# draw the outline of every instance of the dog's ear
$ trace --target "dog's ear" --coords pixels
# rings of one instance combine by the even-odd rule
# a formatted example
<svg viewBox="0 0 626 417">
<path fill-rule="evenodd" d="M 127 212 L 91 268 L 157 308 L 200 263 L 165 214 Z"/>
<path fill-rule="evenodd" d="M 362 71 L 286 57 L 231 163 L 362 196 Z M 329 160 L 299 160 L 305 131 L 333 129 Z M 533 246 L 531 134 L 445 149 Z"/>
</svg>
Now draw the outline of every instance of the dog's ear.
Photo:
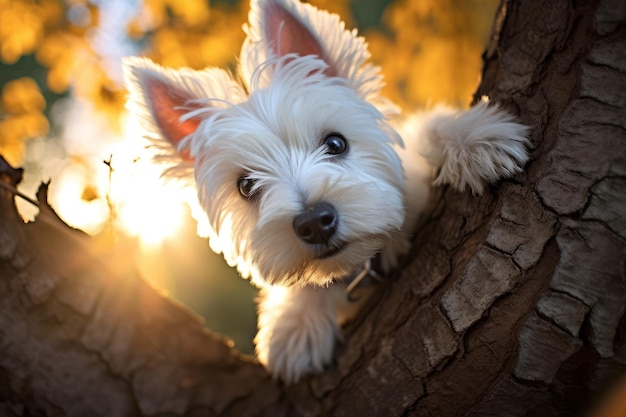
<svg viewBox="0 0 626 417">
<path fill-rule="evenodd" d="M 249 25 L 244 28 L 248 36 L 242 50 L 240 59 L 243 78 L 248 81 L 255 70 L 269 58 L 279 58 L 288 54 L 296 54 L 300 56 L 314 55 L 321 59 L 329 66 L 324 73 L 329 76 L 337 76 L 347 80 L 349 86 L 353 87 L 359 95 L 366 99 L 379 93 L 382 86 L 382 79 L 379 68 L 368 63 L 370 56 L 364 38 L 357 36 L 357 30 L 348 31 L 338 15 L 332 14 L 296 0 L 251 0 L 251 7 L 249 15 Z"/>
<path fill-rule="evenodd" d="M 301 7 L 293 2 L 266 0 L 252 2 L 252 10 L 251 25 L 258 26 L 262 38 L 273 55 L 279 57 L 292 53 L 302 56 L 314 55 L 320 58 L 328 64 L 327 75 L 332 76 L 338 75 L 336 62 L 329 55 L 323 39 L 317 35 L 313 22 L 319 19 L 334 32 L 343 32 L 343 23 L 339 21 L 338 16 L 325 13 L 311 7 Z M 336 20 L 328 24 L 328 20 Z M 257 10 L 255 15 L 255 5 Z"/>
<path fill-rule="evenodd" d="M 145 58 L 125 58 L 123 63 L 125 84 L 129 92 L 128 107 L 140 120 L 148 138 L 153 139 L 162 150 L 165 156 L 176 155 L 186 161 L 192 161 L 189 146 L 182 141 L 197 129 L 202 119 L 210 116 L 216 108 L 221 107 L 230 100 L 240 101 L 234 92 L 241 90 L 225 71 L 217 69 L 209 69 L 198 71 L 186 68 L 175 70 L 164 68 Z"/>
</svg>

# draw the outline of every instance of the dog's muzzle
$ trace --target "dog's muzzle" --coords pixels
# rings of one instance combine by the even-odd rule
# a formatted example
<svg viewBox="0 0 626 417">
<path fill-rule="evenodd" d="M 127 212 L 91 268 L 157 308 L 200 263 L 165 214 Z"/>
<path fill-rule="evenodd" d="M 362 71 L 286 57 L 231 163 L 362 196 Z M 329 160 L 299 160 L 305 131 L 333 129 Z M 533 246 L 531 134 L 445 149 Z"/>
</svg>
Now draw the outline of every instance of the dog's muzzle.
<svg viewBox="0 0 626 417">
<path fill-rule="evenodd" d="M 293 221 L 293 228 L 297 236 L 303 241 L 309 244 L 328 244 L 330 238 L 334 235 L 337 230 L 339 221 L 339 216 L 334 206 L 327 202 L 320 202 L 310 207 L 295 217 Z"/>
</svg>

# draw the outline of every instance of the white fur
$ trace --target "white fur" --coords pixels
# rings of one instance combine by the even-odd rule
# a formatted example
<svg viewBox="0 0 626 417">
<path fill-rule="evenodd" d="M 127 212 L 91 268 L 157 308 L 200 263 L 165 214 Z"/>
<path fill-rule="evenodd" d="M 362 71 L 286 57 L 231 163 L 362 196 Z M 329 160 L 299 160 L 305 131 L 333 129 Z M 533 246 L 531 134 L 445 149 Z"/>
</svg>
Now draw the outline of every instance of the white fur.
<svg viewBox="0 0 626 417">
<path fill-rule="evenodd" d="M 488 106 L 488 97 L 483 97 L 481 101 L 469 110 L 460 112 L 450 108 L 440 106 L 427 113 L 415 115 L 408 122 L 421 127 L 423 136 L 429 138 L 423 153 L 431 165 L 440 169 L 433 185 L 450 184 L 461 191 L 468 188 L 475 194 L 482 194 L 486 183 L 493 184 L 501 178 L 508 178 L 520 172 L 528 158 L 526 150 L 528 129 L 516 122 L 513 116 L 499 109 L 497 105 Z"/>
<path fill-rule="evenodd" d="M 259 309 L 259 331 L 255 339 L 259 360 L 267 365 L 270 371 L 279 375 L 287 383 L 297 381 L 303 373 L 318 372 L 331 362 L 335 340 L 340 334 L 337 319 L 337 310 L 346 300 L 343 287 L 335 284 L 327 288 L 310 286 L 294 287 L 270 286 L 263 289 Z"/>
<path fill-rule="evenodd" d="M 379 69 L 368 63 L 369 55 L 363 39 L 346 30 L 338 17 L 293 0 L 252 0 L 247 37 L 241 52 L 239 73 L 242 85 L 223 70 L 208 69 L 201 71 L 164 69 L 146 59 L 132 58 L 125 62 L 126 79 L 131 93 L 129 107 L 144 123 L 146 134 L 177 169 L 173 172 L 180 177 L 189 176 L 191 163 L 201 205 L 209 218 L 211 247 L 223 253 L 228 262 L 262 288 L 259 305 L 259 331 L 255 339 L 258 358 L 276 377 L 291 383 L 307 373 L 320 371 L 331 362 L 334 344 L 340 330 L 337 315 L 346 305 L 342 279 L 359 271 L 370 258 L 380 252 L 383 269 L 388 272 L 409 249 L 411 233 L 428 200 L 431 183 L 482 193 L 486 184 L 518 173 L 526 162 L 527 128 L 515 122 L 512 116 L 484 101 L 466 112 L 443 107 L 409 116 L 397 127 L 407 146 L 387 119 L 396 109 L 380 96 L 382 81 Z M 339 217 L 337 230 L 325 244 L 307 244 L 294 233 L 294 217 L 321 201 L 333 204 Z M 343 155 L 328 155 L 322 141 L 329 133 L 339 133 L 347 139 L 349 148 Z M 276 43 L 287 40 L 293 30 L 310 49 L 282 52 Z M 250 200 L 240 196 L 236 182 L 243 176 L 256 180 Z M 167 106 L 169 96 L 186 99 L 177 121 Z M 276 10 L 289 15 L 293 24 L 281 25 L 273 17 Z M 333 256 L 320 257 L 330 249 L 345 247 Z M 198 125 L 192 133 L 182 127 L 192 121 Z M 173 150 L 187 157 L 182 163 Z"/>
<path fill-rule="evenodd" d="M 201 202 L 218 236 L 226 235 L 230 238 L 221 249 L 229 261 L 237 264 L 244 275 L 250 275 L 257 284 L 269 283 L 287 285 L 326 284 L 354 270 L 377 252 L 392 232 L 400 229 L 404 218 L 403 201 L 404 184 L 400 162 L 391 145 L 397 143 L 397 139 L 379 112 L 367 102 L 357 98 L 352 90 L 320 74 L 308 75 L 311 71 L 322 69 L 324 64 L 311 56 L 287 62 L 277 62 L 274 71 L 272 88 L 259 89 L 253 84 L 248 102 L 223 110 L 216 110 L 212 117 L 204 121 L 190 139 L 192 156 L 204 162 L 196 166 L 196 178 Z M 331 243 L 351 242 L 350 246 L 336 257 L 321 261 L 313 259 L 325 248 L 309 245 L 299 240 L 292 230 L 293 218 L 305 207 L 322 200 L 330 200 L 341 213 L 341 227 Z M 350 138 L 350 151 L 345 157 L 330 158 L 321 151 L 320 143 L 324 135 L 336 131 Z M 244 173 L 256 179 L 260 197 L 255 203 L 242 200 L 234 183 Z M 363 207 L 363 202 L 378 199 L 381 194 L 387 196 L 376 206 Z M 387 216 L 380 216 L 380 210 L 384 210 Z"/>
</svg>

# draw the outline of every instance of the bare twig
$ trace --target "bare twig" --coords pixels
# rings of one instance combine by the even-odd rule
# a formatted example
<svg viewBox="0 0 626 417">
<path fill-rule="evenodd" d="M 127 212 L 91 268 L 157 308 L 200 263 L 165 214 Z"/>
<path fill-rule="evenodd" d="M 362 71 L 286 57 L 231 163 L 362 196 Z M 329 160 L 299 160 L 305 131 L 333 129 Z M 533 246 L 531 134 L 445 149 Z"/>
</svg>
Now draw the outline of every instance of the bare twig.
<svg viewBox="0 0 626 417">
<path fill-rule="evenodd" d="M 40 207 L 38 202 L 24 194 L 11 185 L 6 183 L 2 181 L 0 181 L 0 186 L 5 189 L 16 195 L 35 206 L 39 208 Z"/>
</svg>

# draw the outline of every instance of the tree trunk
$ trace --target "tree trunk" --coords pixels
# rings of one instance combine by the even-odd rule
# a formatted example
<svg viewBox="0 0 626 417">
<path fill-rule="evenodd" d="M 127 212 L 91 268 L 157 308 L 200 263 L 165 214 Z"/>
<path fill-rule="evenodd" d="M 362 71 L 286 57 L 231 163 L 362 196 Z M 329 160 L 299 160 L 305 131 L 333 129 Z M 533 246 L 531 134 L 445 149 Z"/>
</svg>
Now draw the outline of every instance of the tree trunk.
<svg viewBox="0 0 626 417">
<path fill-rule="evenodd" d="M 91 238 L 64 225 L 46 204 L 45 187 L 39 196 L 41 211 L 36 222 L 24 224 L 15 211 L 12 193 L 0 188 L 0 416 L 320 416 L 575 416 L 594 405 L 626 368 L 626 3 L 620 0 L 575 1 L 555 0 L 534 1 L 504 0 L 485 59 L 484 79 L 477 93 L 506 105 L 532 128 L 533 158 L 522 175 L 501 183 L 479 198 L 444 188 L 428 223 L 419 233 L 414 250 L 399 276 L 383 287 L 367 309 L 345 329 L 345 341 L 338 349 L 334 367 L 290 387 L 274 382 L 257 363 L 231 349 L 227 342 L 203 329 L 199 319 L 145 283 L 124 257 L 100 258 Z M 16 184 L 21 174 L 4 165 L 0 180 Z"/>
</svg>

